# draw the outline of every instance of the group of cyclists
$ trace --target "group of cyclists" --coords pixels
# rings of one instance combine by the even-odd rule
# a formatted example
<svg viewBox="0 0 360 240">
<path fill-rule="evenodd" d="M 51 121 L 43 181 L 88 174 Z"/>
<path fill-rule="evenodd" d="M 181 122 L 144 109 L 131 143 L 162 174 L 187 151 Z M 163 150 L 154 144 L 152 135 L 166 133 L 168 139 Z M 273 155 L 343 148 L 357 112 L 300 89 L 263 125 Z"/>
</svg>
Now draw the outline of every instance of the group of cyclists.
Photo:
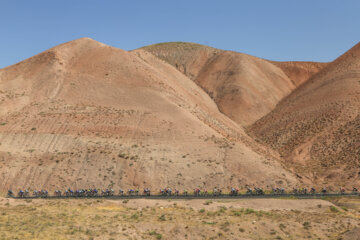
<svg viewBox="0 0 360 240">
<path fill-rule="evenodd" d="M 55 190 L 53 196 L 58 197 L 109 197 L 117 195 L 117 196 L 137 196 L 141 195 L 146 196 L 151 196 L 151 192 L 150 188 L 144 188 L 141 194 L 139 189 L 130 189 L 126 192 L 120 188 L 118 194 L 112 189 L 100 189 L 94 188 L 73 190 L 69 188 L 64 191 L 59 190 Z M 326 188 L 322 188 L 319 192 L 313 187 L 308 190 L 307 188 L 293 188 L 291 192 L 286 192 L 285 188 L 273 188 L 269 194 L 276 195 L 288 194 L 299 195 L 313 195 L 317 193 L 322 194 L 327 194 L 328 192 Z M 223 195 L 236 196 L 240 194 L 239 188 L 231 187 L 229 193 L 223 193 L 222 189 L 215 187 L 210 193 L 206 189 L 194 188 L 192 194 L 194 196 L 219 196 Z M 35 190 L 32 192 L 32 196 L 30 196 L 30 192 L 27 188 L 26 190 L 18 190 L 17 197 L 23 198 L 30 197 L 34 197 L 45 198 L 49 196 L 49 192 L 46 190 Z M 183 190 L 183 192 L 181 192 L 177 189 L 172 190 L 171 188 L 163 188 L 155 195 L 164 196 L 185 196 L 192 195 L 187 190 Z M 265 191 L 261 188 L 256 187 L 253 189 L 249 187 L 246 187 L 245 195 L 264 195 Z M 15 197 L 15 193 L 11 190 L 8 190 L 8 197 Z M 352 194 L 358 194 L 358 189 L 353 186 Z M 345 194 L 345 189 L 340 187 L 339 194 Z"/>
<path fill-rule="evenodd" d="M 47 197 L 48 195 L 48 191 L 46 190 L 34 190 L 33 193 L 33 197 Z M 30 195 L 29 190 L 27 189 L 23 190 L 19 190 L 18 195 L 18 197 L 29 197 Z M 8 196 L 14 196 L 14 194 L 12 190 L 8 190 Z"/>
</svg>

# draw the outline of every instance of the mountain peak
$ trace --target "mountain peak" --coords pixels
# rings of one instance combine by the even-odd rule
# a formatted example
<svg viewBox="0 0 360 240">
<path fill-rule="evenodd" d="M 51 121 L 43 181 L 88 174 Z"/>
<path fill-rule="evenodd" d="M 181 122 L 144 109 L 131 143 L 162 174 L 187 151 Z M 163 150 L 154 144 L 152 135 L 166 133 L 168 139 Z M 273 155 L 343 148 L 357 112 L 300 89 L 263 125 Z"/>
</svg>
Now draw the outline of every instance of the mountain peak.
<svg viewBox="0 0 360 240">
<path fill-rule="evenodd" d="M 83 50 L 90 49 L 107 46 L 107 45 L 90 38 L 86 37 L 81 38 L 77 39 L 61 44 L 56 46 L 48 50 L 62 51 L 65 50 L 65 51 L 68 50 L 74 51 L 75 50 Z"/>
<path fill-rule="evenodd" d="M 87 37 L 83 37 L 81 38 L 80 38 L 70 41 L 64 44 L 70 43 L 83 44 L 92 44 L 105 45 L 107 44 L 104 44 L 91 38 Z"/>
</svg>

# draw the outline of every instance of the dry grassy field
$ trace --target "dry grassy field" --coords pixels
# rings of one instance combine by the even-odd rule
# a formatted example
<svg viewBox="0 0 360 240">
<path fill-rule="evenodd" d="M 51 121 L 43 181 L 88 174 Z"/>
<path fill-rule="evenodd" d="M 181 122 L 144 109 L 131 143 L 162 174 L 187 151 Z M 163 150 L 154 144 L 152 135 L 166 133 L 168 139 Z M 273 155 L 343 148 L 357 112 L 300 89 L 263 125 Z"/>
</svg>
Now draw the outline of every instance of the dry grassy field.
<svg viewBox="0 0 360 240">
<path fill-rule="evenodd" d="M 33 200 L 20 200 L 0 198 L 0 239 L 358 239 L 360 227 L 360 199 L 299 200 L 293 199 L 218 200 L 220 201 L 202 200 L 129 200 L 131 201 L 97 199 Z"/>
</svg>

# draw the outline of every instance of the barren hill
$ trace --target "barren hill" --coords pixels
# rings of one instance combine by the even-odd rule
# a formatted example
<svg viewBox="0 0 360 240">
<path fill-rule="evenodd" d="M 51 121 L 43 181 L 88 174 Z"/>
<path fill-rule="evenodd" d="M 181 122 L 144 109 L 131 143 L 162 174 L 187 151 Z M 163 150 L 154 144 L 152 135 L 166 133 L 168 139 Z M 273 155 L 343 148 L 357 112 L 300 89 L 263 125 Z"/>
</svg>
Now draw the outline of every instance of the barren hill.
<svg viewBox="0 0 360 240">
<path fill-rule="evenodd" d="M 151 53 L 155 56 L 163 60 L 172 65 L 191 79 L 194 80 L 196 79 L 199 73 L 206 63 L 214 56 L 219 53 L 223 51 L 222 50 L 199 44 L 186 42 L 167 42 L 163 43 L 155 44 L 140 48 Z"/>
<path fill-rule="evenodd" d="M 282 69 L 285 74 L 291 79 L 293 84 L 297 87 L 306 81 L 311 77 L 317 73 L 327 65 L 329 63 L 311 62 L 305 62 L 293 61 L 287 62 L 271 61 L 271 63 L 277 66 Z"/>
<path fill-rule="evenodd" d="M 0 191 L 10 188 L 46 188 L 50 189 L 70 187 L 78 188 L 85 187 L 167 187 L 190 188 L 198 186 L 209 188 L 216 186 L 224 187 L 252 184 L 259 186 L 273 185 L 292 185 L 297 183 L 296 179 L 276 161 L 276 154 L 252 141 L 237 124 L 219 112 L 217 106 L 209 96 L 191 80 L 170 65 L 143 50 L 129 52 L 108 46 L 87 38 L 83 38 L 60 45 L 17 64 L 0 70 L 0 183 Z"/>
<path fill-rule="evenodd" d="M 272 64 L 264 60 L 244 54 L 233 52 L 225 51 L 212 58 L 202 70 L 195 81 L 204 88 L 217 104 L 220 111 L 242 126 L 247 126 L 271 111 L 279 101 L 293 90 L 294 86 L 285 74 L 278 68 Z"/>
<path fill-rule="evenodd" d="M 271 111 L 281 99 L 289 94 L 298 86 L 320 70 L 326 64 L 307 62 L 272 62 L 245 54 L 217 49 L 193 43 L 174 42 L 151 45 L 141 48 L 174 66 L 197 83 L 202 88 L 213 98 L 220 111 L 242 126 L 247 126 L 253 123 Z"/>
<path fill-rule="evenodd" d="M 287 97 L 270 113 L 255 123 L 250 130 L 259 140 L 277 150 L 285 157 L 287 166 L 291 166 L 299 172 L 319 183 L 335 183 L 339 185 L 360 183 L 360 115 L 360 42 L 347 52 L 312 77 Z"/>
</svg>

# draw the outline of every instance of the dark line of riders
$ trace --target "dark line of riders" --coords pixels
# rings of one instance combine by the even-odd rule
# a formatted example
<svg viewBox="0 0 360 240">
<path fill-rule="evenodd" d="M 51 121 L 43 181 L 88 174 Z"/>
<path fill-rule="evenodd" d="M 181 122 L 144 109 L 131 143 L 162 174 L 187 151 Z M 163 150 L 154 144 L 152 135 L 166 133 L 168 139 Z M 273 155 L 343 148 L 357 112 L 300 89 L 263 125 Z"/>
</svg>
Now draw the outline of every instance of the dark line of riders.
<svg viewBox="0 0 360 240">
<path fill-rule="evenodd" d="M 54 190 L 54 197 L 96 197 L 103 196 L 101 197 L 122 196 L 151 196 L 151 191 L 148 187 L 143 189 L 142 193 L 140 193 L 139 189 L 130 189 L 126 192 L 120 188 L 117 195 L 113 189 L 99 189 L 95 188 L 72 190 L 70 188 L 64 191 L 58 190 Z M 166 188 L 162 189 L 155 195 L 162 196 L 219 196 L 224 195 L 233 196 L 242 195 L 239 193 L 239 189 L 232 187 L 228 193 L 223 193 L 222 189 L 218 188 L 214 188 L 212 192 L 208 192 L 206 189 L 202 190 L 199 188 L 195 188 L 191 194 L 186 190 L 181 192 L 177 189 Z M 318 193 L 323 194 L 327 194 L 328 192 L 326 188 L 322 188 L 319 192 L 314 188 L 306 189 L 308 188 L 293 188 L 292 192 L 288 192 L 283 188 L 272 188 L 270 194 L 277 195 L 291 194 L 296 195 L 313 195 Z M 32 192 L 32 196 L 30 196 L 30 191 L 26 189 L 27 190 L 21 190 L 17 193 L 17 197 L 23 198 L 28 197 L 32 197 L 45 198 L 49 196 L 49 192 L 46 190 L 35 190 Z M 254 189 L 247 187 L 245 195 L 265 195 L 265 191 L 261 188 L 254 188 Z M 15 197 L 14 191 L 8 189 L 8 197 Z M 352 194 L 358 194 L 358 189 L 353 186 Z M 344 194 L 346 193 L 344 188 L 340 188 L 338 194 Z"/>
</svg>

